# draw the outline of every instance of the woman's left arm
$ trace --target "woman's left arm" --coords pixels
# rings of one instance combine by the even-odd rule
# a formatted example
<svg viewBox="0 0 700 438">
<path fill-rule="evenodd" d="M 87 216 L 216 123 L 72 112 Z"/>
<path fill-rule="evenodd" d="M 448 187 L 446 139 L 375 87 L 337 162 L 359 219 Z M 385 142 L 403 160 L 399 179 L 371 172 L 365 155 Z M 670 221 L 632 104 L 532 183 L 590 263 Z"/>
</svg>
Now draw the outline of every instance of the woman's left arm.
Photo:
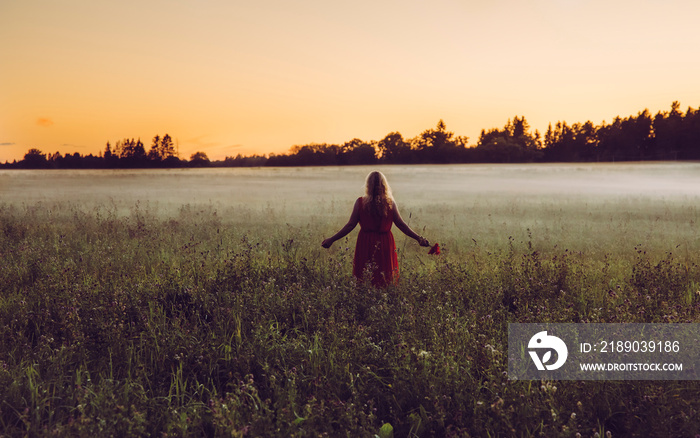
<svg viewBox="0 0 700 438">
<path fill-rule="evenodd" d="M 429 241 L 423 237 L 414 232 L 403 220 L 399 212 L 396 202 L 393 202 L 393 219 L 394 223 L 403 233 L 412 238 L 418 241 L 420 245 L 425 247 L 430 246 Z"/>
</svg>

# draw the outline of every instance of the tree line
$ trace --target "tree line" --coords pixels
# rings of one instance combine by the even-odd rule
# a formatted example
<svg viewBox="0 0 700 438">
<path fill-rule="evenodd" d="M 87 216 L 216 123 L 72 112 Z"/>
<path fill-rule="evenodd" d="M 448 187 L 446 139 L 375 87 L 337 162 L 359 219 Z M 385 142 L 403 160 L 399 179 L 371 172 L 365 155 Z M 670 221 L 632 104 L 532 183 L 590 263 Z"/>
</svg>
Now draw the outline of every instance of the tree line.
<svg viewBox="0 0 700 438">
<path fill-rule="evenodd" d="M 435 128 L 425 130 L 414 138 L 405 139 L 399 132 L 391 132 L 379 141 L 365 141 L 356 138 L 341 144 L 312 144 L 293 146 L 287 154 L 276 154 L 227 157 L 223 160 L 210 161 L 205 152 L 197 152 L 187 160 L 179 158 L 171 137 L 167 133 L 164 137 L 155 136 L 147 153 L 142 140 L 126 139 L 116 143 L 113 148 L 108 142 L 105 149 L 99 156 L 74 154 L 44 154 L 37 149 L 31 149 L 21 161 L 0 165 L 6 168 L 134 168 L 157 167 L 232 167 L 387 164 L 579 162 L 666 160 L 700 160 L 700 109 L 689 108 L 683 113 L 678 102 L 673 102 L 669 111 L 659 112 L 654 116 L 646 109 L 633 116 L 625 118 L 616 117 L 612 122 L 595 125 L 591 122 L 568 124 L 562 121 L 549 126 L 543 138 L 537 130 L 533 132 L 524 116 L 516 116 L 501 128 L 482 130 L 476 145 L 468 145 L 468 138 L 449 131 L 441 119 Z"/>
<path fill-rule="evenodd" d="M 209 166 L 211 163 L 205 152 L 197 152 L 192 154 L 189 161 L 179 158 L 175 145 L 170 135 L 166 133 L 162 138 L 157 134 L 153 139 L 151 145 L 147 153 L 144 143 L 140 139 L 128 138 L 116 142 L 114 146 L 107 142 L 104 151 L 97 156 L 91 154 L 83 156 L 77 153 L 62 155 L 58 152 L 51 154 L 44 154 L 40 149 L 31 148 L 20 162 L 6 163 L 0 167 L 9 168 L 32 169 L 88 169 L 111 168 L 153 168 L 200 167 Z"/>
</svg>

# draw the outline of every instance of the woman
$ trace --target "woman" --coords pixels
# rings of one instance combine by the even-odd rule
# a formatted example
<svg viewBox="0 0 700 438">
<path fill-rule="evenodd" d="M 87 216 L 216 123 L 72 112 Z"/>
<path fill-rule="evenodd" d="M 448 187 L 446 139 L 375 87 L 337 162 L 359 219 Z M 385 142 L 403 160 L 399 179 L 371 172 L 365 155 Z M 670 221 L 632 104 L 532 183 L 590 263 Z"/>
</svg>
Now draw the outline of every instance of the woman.
<svg viewBox="0 0 700 438">
<path fill-rule="evenodd" d="M 357 239 L 353 264 L 353 275 L 362 282 L 366 269 L 370 271 L 372 286 L 383 287 L 397 282 L 399 270 L 395 243 L 393 235 L 390 230 L 393 223 L 406 235 L 416 240 L 422 246 L 430 246 L 428 240 L 415 233 L 402 219 L 392 195 L 391 190 L 385 177 L 381 172 L 373 171 L 367 176 L 365 188 L 365 196 L 357 199 L 349 220 L 345 226 L 333 236 L 324 240 L 321 245 L 327 249 L 337 240 L 341 239 L 354 229 L 359 222 L 361 228 Z"/>
</svg>

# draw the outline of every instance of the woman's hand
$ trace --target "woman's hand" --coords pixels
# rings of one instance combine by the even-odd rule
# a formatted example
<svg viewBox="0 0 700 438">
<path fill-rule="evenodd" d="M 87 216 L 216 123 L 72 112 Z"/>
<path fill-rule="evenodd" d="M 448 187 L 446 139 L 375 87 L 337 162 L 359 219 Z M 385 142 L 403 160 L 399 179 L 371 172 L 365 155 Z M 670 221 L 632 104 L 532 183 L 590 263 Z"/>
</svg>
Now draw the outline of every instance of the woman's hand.
<svg viewBox="0 0 700 438">
<path fill-rule="evenodd" d="M 418 241 L 420 246 L 425 247 L 431 246 L 430 245 L 429 241 L 425 238 L 421 236 L 419 236 Z"/>
<path fill-rule="evenodd" d="M 330 248 L 334 241 L 330 238 L 328 238 L 324 240 L 323 241 L 321 245 L 325 248 Z"/>
</svg>

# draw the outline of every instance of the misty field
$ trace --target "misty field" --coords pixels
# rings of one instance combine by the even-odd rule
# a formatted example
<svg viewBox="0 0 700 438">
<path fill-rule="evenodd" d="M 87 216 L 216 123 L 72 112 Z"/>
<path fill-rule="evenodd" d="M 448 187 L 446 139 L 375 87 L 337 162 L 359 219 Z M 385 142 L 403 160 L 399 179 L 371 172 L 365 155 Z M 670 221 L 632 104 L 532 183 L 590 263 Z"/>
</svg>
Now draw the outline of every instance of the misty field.
<svg viewBox="0 0 700 438">
<path fill-rule="evenodd" d="M 13 436 L 527 436 L 693 436 L 700 431 L 700 385 L 696 382 L 586 381 L 509 381 L 507 375 L 507 322 L 700 322 L 700 163 L 628 164 L 379 166 L 389 180 L 402 215 L 414 230 L 440 245 L 444 252 L 435 257 L 394 228 L 401 272 L 400 284 L 381 291 L 353 281 L 351 270 L 356 230 L 326 251 L 319 244 L 345 224 L 371 167 L 73 171 L 3 171 L 0 179 L 0 435 Z"/>
</svg>

